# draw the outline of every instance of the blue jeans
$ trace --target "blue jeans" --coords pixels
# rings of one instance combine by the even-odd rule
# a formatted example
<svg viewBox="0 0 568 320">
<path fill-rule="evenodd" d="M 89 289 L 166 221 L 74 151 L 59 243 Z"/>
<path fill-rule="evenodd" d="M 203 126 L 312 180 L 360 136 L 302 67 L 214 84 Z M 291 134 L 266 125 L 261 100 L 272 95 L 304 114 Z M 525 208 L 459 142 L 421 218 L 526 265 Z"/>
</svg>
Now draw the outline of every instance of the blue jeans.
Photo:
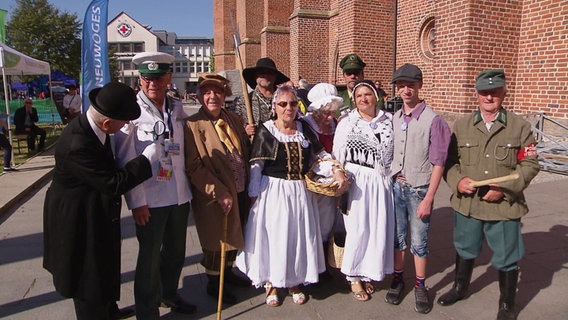
<svg viewBox="0 0 568 320">
<path fill-rule="evenodd" d="M 415 187 L 399 180 L 395 180 L 393 187 L 395 210 L 395 239 L 394 244 L 395 250 L 405 250 L 407 246 L 406 240 L 409 226 L 410 230 L 411 245 L 410 250 L 412 254 L 421 258 L 428 256 L 428 234 L 430 223 L 430 217 L 418 219 L 416 213 L 418 206 L 425 196 L 428 189 L 428 185 Z"/>
</svg>

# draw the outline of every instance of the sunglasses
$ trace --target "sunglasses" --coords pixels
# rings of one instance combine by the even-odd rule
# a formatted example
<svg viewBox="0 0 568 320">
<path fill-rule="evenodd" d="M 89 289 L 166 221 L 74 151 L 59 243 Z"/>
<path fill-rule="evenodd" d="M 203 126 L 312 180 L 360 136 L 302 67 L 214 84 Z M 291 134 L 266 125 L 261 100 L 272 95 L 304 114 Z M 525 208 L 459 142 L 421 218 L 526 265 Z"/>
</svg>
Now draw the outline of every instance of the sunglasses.
<svg viewBox="0 0 568 320">
<path fill-rule="evenodd" d="M 165 73 L 161 74 L 153 74 L 149 75 L 143 74 L 140 75 L 141 77 L 145 82 L 158 81 L 164 78 Z"/>
<path fill-rule="evenodd" d="M 285 101 L 281 101 L 276 104 L 284 109 L 287 105 L 290 105 L 292 107 L 297 107 L 299 103 L 298 101 L 291 101 L 287 102 Z"/>
</svg>

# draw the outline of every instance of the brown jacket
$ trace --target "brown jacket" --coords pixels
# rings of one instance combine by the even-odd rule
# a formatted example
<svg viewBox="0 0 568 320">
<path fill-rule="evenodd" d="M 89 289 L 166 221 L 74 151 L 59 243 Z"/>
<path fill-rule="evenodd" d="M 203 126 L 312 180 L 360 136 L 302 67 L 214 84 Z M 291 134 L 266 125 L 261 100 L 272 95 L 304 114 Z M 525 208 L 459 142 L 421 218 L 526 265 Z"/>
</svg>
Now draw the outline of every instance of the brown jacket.
<svg viewBox="0 0 568 320">
<path fill-rule="evenodd" d="M 202 107 L 199 112 L 185 119 L 186 123 L 184 130 L 186 172 L 192 188 L 193 199 L 192 203 L 196 226 L 202 248 L 212 251 L 220 251 L 220 241 L 222 237 L 224 215 L 221 207 L 217 201 L 217 198 L 229 193 L 233 199 L 233 205 L 228 217 L 227 238 L 228 250 L 244 248 L 243 227 L 240 222 L 236 188 L 230 162 L 225 155 L 226 151 L 218 136 L 213 124 Z M 228 124 L 240 138 L 243 152 L 246 174 L 246 180 L 248 185 L 249 167 L 249 141 L 240 118 L 232 113 L 222 110 L 229 120 Z"/>
</svg>

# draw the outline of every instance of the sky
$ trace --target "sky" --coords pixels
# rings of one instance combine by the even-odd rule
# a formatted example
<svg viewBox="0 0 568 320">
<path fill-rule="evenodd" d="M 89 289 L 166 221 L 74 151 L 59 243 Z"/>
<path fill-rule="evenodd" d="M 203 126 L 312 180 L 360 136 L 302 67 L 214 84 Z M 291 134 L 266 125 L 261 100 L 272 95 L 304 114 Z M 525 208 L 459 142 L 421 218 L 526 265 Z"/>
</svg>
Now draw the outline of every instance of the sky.
<svg viewBox="0 0 568 320">
<path fill-rule="evenodd" d="M 176 33 L 178 37 L 202 37 L 213 38 L 213 0 L 109 0 L 108 11 L 108 21 L 112 21 L 122 10 L 142 25 L 148 25 L 152 26 L 152 30 L 164 30 Z M 59 10 L 77 14 L 79 20 L 82 22 L 87 8 L 91 1 L 89 0 L 46 0 Z M 11 18 L 10 13 L 15 6 L 16 0 L 0 0 L 0 9 L 8 10 L 7 22 Z"/>
</svg>

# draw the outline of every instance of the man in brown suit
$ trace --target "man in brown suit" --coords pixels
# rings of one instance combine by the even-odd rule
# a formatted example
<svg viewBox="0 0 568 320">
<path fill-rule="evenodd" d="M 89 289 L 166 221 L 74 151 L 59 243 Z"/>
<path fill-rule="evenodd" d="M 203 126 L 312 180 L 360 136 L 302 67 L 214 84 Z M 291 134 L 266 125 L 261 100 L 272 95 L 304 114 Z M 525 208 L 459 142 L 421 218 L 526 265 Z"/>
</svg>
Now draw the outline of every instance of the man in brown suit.
<svg viewBox="0 0 568 320">
<path fill-rule="evenodd" d="M 198 79 L 199 89 L 198 98 L 202 105 L 197 113 L 187 118 L 184 132 L 186 171 L 191 184 L 193 196 L 192 202 L 197 230 L 204 255 L 201 264 L 205 267 L 208 278 L 207 293 L 214 298 L 218 298 L 221 250 L 220 241 L 225 237 L 228 248 L 227 253 L 225 279 L 228 283 L 250 286 L 250 282 L 234 274 L 231 270 L 238 249 L 244 247 L 243 231 L 249 206 L 247 191 L 249 171 L 249 142 L 242 121 L 238 116 L 223 109 L 225 97 L 232 95 L 228 80 L 217 74 L 205 74 Z M 236 303 L 236 297 L 228 290 L 224 288 L 223 303 Z M 227 219 L 226 235 L 224 235 L 224 219 Z"/>
</svg>

